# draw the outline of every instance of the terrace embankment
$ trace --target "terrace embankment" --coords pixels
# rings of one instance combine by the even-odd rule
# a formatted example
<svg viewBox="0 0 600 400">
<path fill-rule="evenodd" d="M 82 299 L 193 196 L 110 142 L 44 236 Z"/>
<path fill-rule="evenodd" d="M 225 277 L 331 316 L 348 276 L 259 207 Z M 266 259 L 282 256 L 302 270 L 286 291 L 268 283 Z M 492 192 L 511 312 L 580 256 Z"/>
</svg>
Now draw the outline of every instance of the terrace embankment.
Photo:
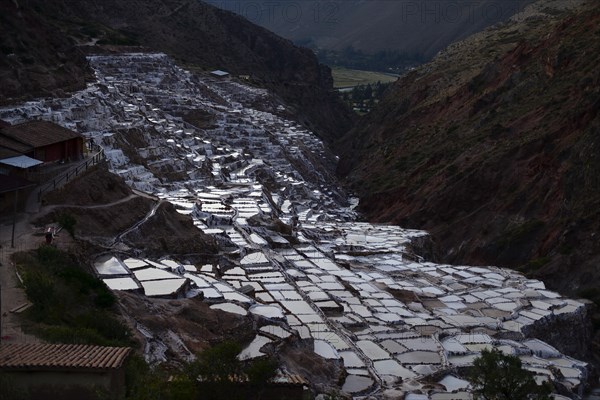
<svg viewBox="0 0 600 400">
<path fill-rule="evenodd" d="M 148 254 L 201 254 L 206 257 L 217 252 L 217 245 L 213 238 L 204 234 L 194 226 L 190 217 L 177 213 L 174 207 L 168 203 L 157 205 L 158 200 L 145 195 L 136 194 L 119 176 L 109 172 L 106 164 L 101 164 L 82 177 L 71 182 L 64 187 L 45 196 L 43 202 L 46 206 L 35 221 L 35 225 L 43 225 L 58 221 L 66 214 L 76 218 L 75 233 L 77 237 L 101 246 L 115 246 L 115 238 L 127 231 L 123 241 L 128 247 L 140 249 Z"/>
</svg>

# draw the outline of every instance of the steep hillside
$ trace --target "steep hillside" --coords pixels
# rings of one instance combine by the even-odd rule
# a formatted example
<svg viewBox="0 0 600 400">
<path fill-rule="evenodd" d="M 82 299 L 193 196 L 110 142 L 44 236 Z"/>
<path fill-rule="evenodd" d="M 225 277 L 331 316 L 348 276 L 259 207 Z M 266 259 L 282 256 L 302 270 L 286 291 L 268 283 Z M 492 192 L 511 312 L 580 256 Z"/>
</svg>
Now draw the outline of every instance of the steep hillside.
<svg viewBox="0 0 600 400">
<path fill-rule="evenodd" d="M 107 165 L 101 164 L 80 177 L 70 182 L 64 187 L 44 196 L 43 203 L 50 206 L 44 210 L 44 214 L 37 216 L 36 225 L 43 226 L 60 220 L 65 215 L 70 215 L 76 219 L 75 230 L 77 238 L 94 244 L 113 245 L 120 242 L 121 235 L 125 244 L 140 250 L 149 256 L 160 256 L 166 254 L 195 254 L 204 256 L 217 253 L 218 249 L 216 241 L 195 227 L 191 218 L 178 213 L 170 203 L 166 202 L 157 203 L 155 200 L 135 194 L 122 178 L 108 171 Z"/>
<path fill-rule="evenodd" d="M 352 115 L 333 93 L 330 69 L 319 64 L 313 54 L 232 13 L 220 10 L 200 1 L 190 0 L 138 0 L 125 2 L 110 0 L 99 2 L 91 0 L 69 1 L 18 0 L 3 6 L 3 19 L 11 22 L 0 27 L 4 53 L 11 54 L 22 50 L 23 56 L 17 55 L 18 61 L 0 63 L 0 77 L 2 86 L 15 81 L 26 81 L 37 73 L 46 75 L 50 82 L 44 82 L 42 89 L 48 90 L 65 87 L 82 86 L 85 61 L 75 45 L 94 43 L 110 45 L 141 45 L 173 55 L 180 63 L 205 70 L 224 69 L 234 74 L 248 75 L 259 85 L 272 89 L 291 106 L 290 112 L 297 114 L 309 127 L 314 128 L 326 138 L 331 138 L 347 131 Z M 30 90 L 29 85 L 12 83 L 13 89 L 1 94 L 4 101 L 8 97 L 37 95 L 40 91 Z M 64 71 L 73 77 L 71 81 L 53 77 L 55 70 Z M 32 65 L 24 70 L 21 65 Z M 82 49 L 90 46 L 78 46 Z"/>
<path fill-rule="evenodd" d="M 430 58 L 449 44 L 506 19 L 521 10 L 533 0 L 482 0 L 478 1 L 460 0 L 456 1 L 438 0 L 417 1 L 411 0 L 372 0 L 296 1 L 292 0 L 255 2 L 249 2 L 242 0 L 208 0 L 208 2 L 234 11 L 286 38 L 303 43 L 309 43 L 319 48 L 330 50 L 342 51 L 348 47 L 367 53 L 373 53 L 392 50 L 410 54 L 420 54 L 426 58 Z"/>
<path fill-rule="evenodd" d="M 3 1 L 0 5 L 0 104 L 10 102 L 11 98 L 26 96 L 33 97 L 55 94 L 60 94 L 62 90 L 76 90 L 84 87 L 87 70 L 84 55 L 75 47 L 74 42 L 52 27 L 44 17 L 19 6 L 19 2 Z"/>
<path fill-rule="evenodd" d="M 372 220 L 393 222 L 430 231 L 439 245 L 440 257 L 446 261 L 511 266 L 541 278 L 555 288 L 580 295 L 585 288 L 591 298 L 600 281 L 600 244 L 597 236 L 600 229 L 600 116 L 600 4 L 594 1 L 582 2 L 543 1 L 500 29 L 486 31 L 451 47 L 432 62 L 402 77 L 378 108 L 363 120 L 341 143 L 345 151 L 339 170 L 362 197 L 361 208 Z M 578 4 L 575 10 L 564 10 L 568 4 Z"/>
</svg>

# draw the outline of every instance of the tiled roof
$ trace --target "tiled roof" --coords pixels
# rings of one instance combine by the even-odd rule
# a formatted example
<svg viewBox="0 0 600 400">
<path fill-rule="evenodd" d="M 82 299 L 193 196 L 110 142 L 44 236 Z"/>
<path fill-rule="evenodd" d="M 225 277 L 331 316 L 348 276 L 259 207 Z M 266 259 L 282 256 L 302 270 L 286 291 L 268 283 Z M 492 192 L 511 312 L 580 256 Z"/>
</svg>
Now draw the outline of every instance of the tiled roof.
<svg viewBox="0 0 600 400">
<path fill-rule="evenodd" d="M 7 136 L 2 136 L 2 130 L 0 130 L 0 148 L 9 149 L 18 153 L 19 154 L 27 153 L 33 151 L 33 147 L 29 145 L 22 143 Z"/>
<path fill-rule="evenodd" d="M 121 367 L 131 349 L 124 347 L 108 347 L 85 345 L 45 344 L 3 344 L 0 348 L 0 369 L 95 369 L 115 369 Z"/>
<path fill-rule="evenodd" d="M 54 123 L 46 121 L 32 121 L 24 123 L 10 126 L 1 129 L 0 134 L 36 148 L 53 144 L 76 138 L 83 137 L 78 133 L 70 130 Z"/>
<path fill-rule="evenodd" d="M 17 152 L 13 150 L 7 149 L 9 148 L 0 147 L 0 160 L 17 156 L 18 156 L 22 153 Z"/>
<path fill-rule="evenodd" d="M 277 384 L 303 385 L 307 385 L 309 384 L 307 380 L 302 377 L 303 376 L 292 374 L 286 374 L 282 377 L 276 377 L 270 382 Z"/>
</svg>

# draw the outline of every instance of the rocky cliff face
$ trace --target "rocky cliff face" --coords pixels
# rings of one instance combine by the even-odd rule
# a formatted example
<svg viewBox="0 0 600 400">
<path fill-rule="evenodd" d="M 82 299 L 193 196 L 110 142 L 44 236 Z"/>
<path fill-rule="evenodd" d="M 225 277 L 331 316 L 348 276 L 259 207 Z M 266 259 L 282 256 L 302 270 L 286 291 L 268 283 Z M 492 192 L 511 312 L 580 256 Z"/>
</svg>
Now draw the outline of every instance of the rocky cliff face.
<svg viewBox="0 0 600 400">
<path fill-rule="evenodd" d="M 541 278 L 553 287 L 573 294 L 585 289 L 592 298 L 600 280 L 600 247 L 597 236 L 600 226 L 600 144 L 598 140 L 600 99 L 600 8 L 597 2 L 574 2 L 576 8 L 567 10 L 564 2 L 543 1 L 527 10 L 520 18 L 497 29 L 485 31 L 451 47 L 432 62 L 406 75 L 394 86 L 378 109 L 365 118 L 342 142 L 345 153 L 339 170 L 362 196 L 361 208 L 372 220 L 393 222 L 430 231 L 439 245 L 440 257 L 446 261 L 511 266 Z"/>
<path fill-rule="evenodd" d="M 336 96 L 332 89 L 332 78 L 328 68 L 320 65 L 309 50 L 297 47 L 290 42 L 233 14 L 195 0 L 107 1 L 98 2 L 90 0 L 45 2 L 40 0 L 19 0 L 2 6 L 2 51 L 11 56 L 0 64 L 0 77 L 2 86 L 11 89 L 2 91 L 2 98 L 35 96 L 59 88 L 71 89 L 84 86 L 85 60 L 80 50 L 90 48 L 84 44 L 115 45 L 141 45 L 173 55 L 180 63 L 205 70 L 224 69 L 235 75 L 248 75 L 257 84 L 271 89 L 285 100 L 291 107 L 288 111 L 296 114 L 308 126 L 315 129 L 326 139 L 337 137 L 349 128 L 351 113 Z M 39 84 L 26 84 L 30 80 Z M 43 79 L 35 74 L 45 75 Z"/>
</svg>

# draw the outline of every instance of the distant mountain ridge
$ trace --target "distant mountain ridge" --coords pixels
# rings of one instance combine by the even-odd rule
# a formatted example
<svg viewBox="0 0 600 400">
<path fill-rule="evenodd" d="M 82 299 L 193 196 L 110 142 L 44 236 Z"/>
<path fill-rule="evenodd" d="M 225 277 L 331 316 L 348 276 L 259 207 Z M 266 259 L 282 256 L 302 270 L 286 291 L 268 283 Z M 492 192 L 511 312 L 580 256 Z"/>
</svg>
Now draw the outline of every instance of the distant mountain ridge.
<svg viewBox="0 0 600 400">
<path fill-rule="evenodd" d="M 271 89 L 285 100 L 304 123 L 327 139 L 337 137 L 349 128 L 352 118 L 351 113 L 333 92 L 330 70 L 319 64 L 313 54 L 234 14 L 195 0 L 134 0 L 125 2 L 113 0 L 61 0 L 49 2 L 42 0 L 18 0 L 1 4 L 0 49 L 3 55 L 0 65 L 1 102 L 10 98 L 35 96 L 65 88 L 69 90 L 83 86 L 87 70 L 83 51 L 90 48 L 75 45 L 95 41 L 99 44 L 118 45 L 141 45 L 170 54 L 181 63 L 206 69 L 224 69 L 234 74 L 249 75 L 257 84 Z"/>
<path fill-rule="evenodd" d="M 366 53 L 374 53 L 391 50 L 411 54 L 419 54 L 426 58 L 430 58 L 451 43 L 480 31 L 486 27 L 505 20 L 523 10 L 532 0 L 387 0 L 325 0 L 307 1 L 285 0 L 276 1 L 208 0 L 211 4 L 239 13 L 253 22 L 296 42 L 328 50 L 342 51 L 350 47 Z"/>
<path fill-rule="evenodd" d="M 545 281 L 549 286 L 567 293 L 594 298 L 600 303 L 600 240 L 600 69 L 600 4 L 596 1 L 539 1 L 516 20 L 498 29 L 490 29 L 452 46 L 431 62 L 401 77 L 376 109 L 361 121 L 339 144 L 345 150 L 338 170 L 361 196 L 361 208 L 371 220 L 430 230 L 439 247 L 439 258 L 447 262 L 506 266 L 517 268 Z M 564 6 L 576 6 L 575 10 L 566 10 Z"/>
</svg>

